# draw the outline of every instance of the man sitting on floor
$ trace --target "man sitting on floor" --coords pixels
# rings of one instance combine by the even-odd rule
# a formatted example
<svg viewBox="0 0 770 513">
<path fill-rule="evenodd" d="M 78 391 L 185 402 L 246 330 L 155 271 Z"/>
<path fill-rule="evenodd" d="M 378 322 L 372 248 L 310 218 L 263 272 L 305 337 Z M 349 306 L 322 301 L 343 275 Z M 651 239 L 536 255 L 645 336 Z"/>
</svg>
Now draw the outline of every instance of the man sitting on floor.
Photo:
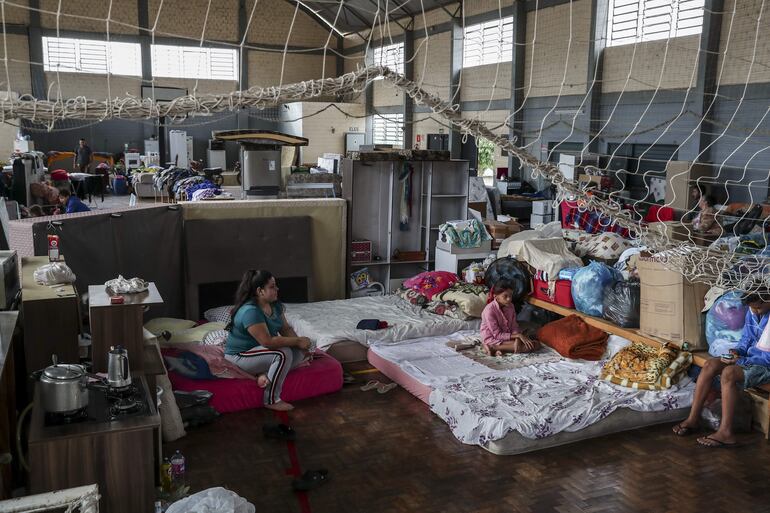
<svg viewBox="0 0 770 513">
<path fill-rule="evenodd" d="M 770 383 L 770 333 L 767 329 L 770 316 L 770 302 L 766 301 L 768 295 L 750 294 L 743 298 L 743 303 L 749 306 L 741 340 L 736 348 L 720 358 L 710 358 L 704 365 L 698 378 L 690 414 L 688 418 L 674 427 L 674 433 L 680 436 L 685 436 L 698 429 L 701 412 L 715 377 L 721 374 L 720 383 L 722 402 L 722 415 L 720 427 L 716 432 L 698 439 L 698 443 L 707 447 L 722 447 L 735 445 L 735 438 L 732 428 L 735 405 L 742 390 Z"/>
<path fill-rule="evenodd" d="M 72 195 L 70 191 L 66 189 L 62 189 L 59 193 L 59 201 L 61 205 L 59 209 L 59 213 L 64 213 L 68 214 L 73 213 L 90 211 L 90 208 L 86 205 L 76 196 Z"/>
</svg>

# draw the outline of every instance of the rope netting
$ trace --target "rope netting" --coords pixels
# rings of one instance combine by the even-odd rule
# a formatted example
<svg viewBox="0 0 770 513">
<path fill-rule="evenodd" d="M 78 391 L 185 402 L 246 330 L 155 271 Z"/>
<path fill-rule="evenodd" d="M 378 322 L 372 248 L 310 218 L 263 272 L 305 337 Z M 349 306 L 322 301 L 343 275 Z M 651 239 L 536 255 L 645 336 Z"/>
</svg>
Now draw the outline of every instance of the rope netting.
<svg viewBox="0 0 770 513">
<path fill-rule="evenodd" d="M 665 265 L 692 280 L 734 290 L 755 291 L 770 288 L 770 254 L 761 249 L 768 245 L 764 217 L 749 208 L 731 214 L 730 225 L 718 222 L 709 237 L 718 243 L 704 245 L 704 236 L 687 223 L 677 223 L 673 229 L 643 222 L 639 212 L 653 205 L 670 206 L 683 198 L 671 197 L 655 201 L 649 185 L 675 159 L 678 150 L 691 146 L 707 133 L 707 142 L 699 145 L 689 161 L 710 167 L 709 187 L 723 189 L 725 204 L 738 197 L 749 206 L 766 200 L 770 169 L 765 152 L 770 148 L 769 106 L 749 117 L 745 111 L 756 108 L 749 93 L 758 73 L 770 69 L 764 51 L 768 32 L 763 0 L 752 2 L 749 8 L 737 1 L 725 2 L 724 12 L 709 11 L 702 0 L 638 1 L 638 20 L 654 10 L 654 23 L 668 22 L 669 34 L 654 41 L 659 69 L 650 71 L 644 22 L 637 21 L 638 31 L 625 53 L 627 69 L 611 78 L 599 76 L 598 65 L 582 79 L 575 79 L 576 59 L 583 59 L 590 43 L 605 45 L 612 34 L 593 40 L 585 20 L 587 0 L 576 0 L 552 7 L 529 1 L 526 42 L 509 41 L 510 3 L 501 0 L 485 16 L 485 30 L 497 30 L 497 59 L 485 67 L 488 77 L 482 85 L 472 77 L 477 67 L 461 70 L 457 84 L 436 80 L 430 57 L 439 47 L 423 0 L 371 1 L 369 9 L 357 3 L 353 7 L 372 22 L 369 28 L 353 34 L 342 26 L 350 7 L 345 1 L 329 3 L 325 41 L 316 48 L 296 49 L 290 44 L 300 22 L 302 2 L 294 2 L 282 49 L 251 43 L 247 37 L 264 4 L 248 4 L 244 36 L 236 43 L 215 42 L 205 36 L 217 9 L 210 0 L 201 14 L 203 21 L 200 35 L 193 38 L 158 30 L 160 17 L 168 15 L 161 0 L 145 28 L 111 19 L 114 5 L 110 0 L 103 23 L 107 42 L 116 28 L 149 32 L 153 43 L 157 37 L 186 37 L 199 48 L 215 45 L 237 49 L 242 64 L 248 51 L 281 53 L 277 85 L 266 87 L 243 87 L 243 76 L 238 76 L 239 90 L 216 94 L 201 93 L 197 77 L 190 94 L 162 102 L 127 94 L 117 95 L 108 72 L 104 100 L 80 96 L 64 98 L 60 87 L 67 77 L 58 71 L 45 99 L 12 94 L 9 64 L 20 60 L 10 58 L 6 41 L 4 55 L 8 94 L 0 98 L 0 120 L 11 123 L 21 120 L 55 131 L 66 122 L 93 123 L 116 119 L 152 122 L 160 118 L 181 121 L 194 114 L 233 113 L 246 108 L 257 119 L 260 111 L 289 103 L 315 101 L 333 104 L 309 115 L 322 117 L 333 108 L 352 118 L 374 116 L 393 122 L 378 111 L 356 114 L 334 104 L 336 99 L 357 100 L 379 80 L 410 97 L 421 110 L 409 123 L 427 123 L 457 131 L 464 137 L 484 138 L 510 154 L 533 179 L 543 178 L 555 187 L 554 205 L 564 200 L 577 201 L 580 211 L 597 211 L 609 223 L 629 230 L 631 239 L 657 253 L 665 253 Z M 581 157 L 598 141 L 612 141 L 599 164 L 586 166 L 584 172 L 613 176 L 618 185 L 612 190 L 592 189 L 590 184 L 566 179 L 553 158 L 562 146 L 578 138 L 582 143 Z M 690 44 L 676 33 L 685 12 L 723 20 L 718 52 Z M 526 45 L 525 76 L 516 109 L 501 111 L 499 102 L 515 93 L 502 54 L 516 50 L 518 45 Z M 393 12 L 412 9 L 413 53 L 393 60 L 387 52 L 379 52 L 379 62 L 373 61 L 374 50 L 401 42 Z M 294 57 L 313 50 L 322 58 L 319 79 L 284 83 Z M 74 16 L 63 11 L 61 0 L 56 11 L 32 8 L 10 2 L 0 2 L 4 43 L 7 6 L 57 17 L 56 36 L 60 35 L 60 20 Z M 759 249 L 749 256 L 734 249 L 741 239 L 733 227 L 745 222 L 757 225 L 751 234 Z M 542 77 L 535 70 L 547 52 L 551 74 L 549 100 L 543 108 Z M 601 119 L 585 119 L 596 114 L 589 106 L 597 91 L 610 84 L 614 95 L 602 101 Z M 326 56 L 356 62 L 356 70 L 333 77 Z M 463 44 L 475 43 L 478 32 L 468 32 L 467 3 L 455 12 L 463 32 Z M 450 95 L 453 89 L 473 92 L 477 103 L 487 103 L 481 110 L 462 111 L 463 98 Z M 361 49 L 355 56 L 340 50 L 335 40 L 343 35 L 356 39 Z M 711 76 L 699 76 L 699 59 L 719 54 Z M 633 181 L 648 188 L 634 198 L 625 193 Z M 629 157 L 623 149 L 644 139 L 644 150 Z M 642 100 L 634 99 L 634 116 L 628 116 L 629 96 L 644 89 Z M 713 162 L 705 162 L 707 155 L 724 146 L 731 148 Z M 653 151 L 659 145 L 673 146 L 670 156 L 662 158 Z M 410 77 L 395 70 L 407 63 L 414 69 Z M 669 80 L 677 72 L 679 81 L 673 98 Z M 615 4 L 624 8 L 633 3 L 610 0 L 610 21 Z M 688 50 L 689 66 L 681 67 L 683 51 Z M 678 214 L 693 218 L 698 206 Z M 710 94 L 703 96 L 703 80 L 711 84 Z M 672 178 L 688 178 L 689 167 Z M 559 28 L 551 28 L 559 9 Z M 693 30 L 688 37 L 707 37 Z M 537 108 L 537 115 L 524 114 Z"/>
</svg>

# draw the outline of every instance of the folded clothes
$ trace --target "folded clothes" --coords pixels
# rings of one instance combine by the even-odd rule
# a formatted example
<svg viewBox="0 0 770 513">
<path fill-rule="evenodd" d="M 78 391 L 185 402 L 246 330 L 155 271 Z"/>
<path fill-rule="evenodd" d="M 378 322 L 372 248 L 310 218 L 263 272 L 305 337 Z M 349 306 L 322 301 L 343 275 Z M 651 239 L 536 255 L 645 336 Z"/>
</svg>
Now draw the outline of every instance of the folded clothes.
<svg viewBox="0 0 770 513">
<path fill-rule="evenodd" d="M 574 359 L 595 360 L 601 359 L 607 347 L 608 334 L 601 330 L 587 324 L 580 316 L 571 315 L 547 324 L 538 330 L 537 337 L 540 341 L 556 350 L 562 356 Z"/>
</svg>

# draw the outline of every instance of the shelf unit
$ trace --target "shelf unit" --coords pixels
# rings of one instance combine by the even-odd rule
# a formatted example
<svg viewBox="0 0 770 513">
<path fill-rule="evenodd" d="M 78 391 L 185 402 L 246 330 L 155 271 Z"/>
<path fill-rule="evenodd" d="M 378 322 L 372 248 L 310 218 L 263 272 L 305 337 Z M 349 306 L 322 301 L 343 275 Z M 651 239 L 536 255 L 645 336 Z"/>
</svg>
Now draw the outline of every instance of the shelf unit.
<svg viewBox="0 0 770 513">
<path fill-rule="evenodd" d="M 366 162 L 344 158 L 341 165 L 343 197 L 348 201 L 348 246 L 352 240 L 369 240 L 372 244 L 372 256 L 378 256 L 382 259 L 366 262 L 351 262 L 349 249 L 347 256 L 348 276 L 351 272 L 367 267 L 373 280 L 383 283 L 387 293 L 395 290 L 403 280 L 433 267 L 439 225 L 449 220 L 467 219 L 467 209 L 469 173 L 469 162 L 460 160 L 442 161 L 384 161 Z M 412 167 L 411 215 L 405 229 L 401 229 L 399 218 L 401 185 L 398 178 L 405 164 Z M 403 251 L 424 251 L 427 257 L 421 260 L 401 261 L 392 258 L 397 249 Z"/>
</svg>

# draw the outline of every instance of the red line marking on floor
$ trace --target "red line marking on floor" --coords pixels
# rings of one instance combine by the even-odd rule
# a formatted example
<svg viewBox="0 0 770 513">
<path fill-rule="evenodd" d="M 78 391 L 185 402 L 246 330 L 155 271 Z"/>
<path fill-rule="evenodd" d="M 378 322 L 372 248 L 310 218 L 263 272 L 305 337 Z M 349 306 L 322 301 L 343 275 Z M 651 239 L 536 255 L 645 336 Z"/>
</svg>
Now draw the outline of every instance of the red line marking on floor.
<svg viewBox="0 0 770 513">
<path fill-rule="evenodd" d="M 291 468 L 286 469 L 286 475 L 294 476 L 298 478 L 302 475 L 302 471 L 296 449 L 295 441 L 286 441 Z M 312 513 L 307 492 L 303 491 L 296 491 L 296 493 L 300 507 L 301 513 Z M 288 414 L 285 412 L 274 411 L 275 416 L 279 421 L 281 423 L 290 426 Z"/>
</svg>

